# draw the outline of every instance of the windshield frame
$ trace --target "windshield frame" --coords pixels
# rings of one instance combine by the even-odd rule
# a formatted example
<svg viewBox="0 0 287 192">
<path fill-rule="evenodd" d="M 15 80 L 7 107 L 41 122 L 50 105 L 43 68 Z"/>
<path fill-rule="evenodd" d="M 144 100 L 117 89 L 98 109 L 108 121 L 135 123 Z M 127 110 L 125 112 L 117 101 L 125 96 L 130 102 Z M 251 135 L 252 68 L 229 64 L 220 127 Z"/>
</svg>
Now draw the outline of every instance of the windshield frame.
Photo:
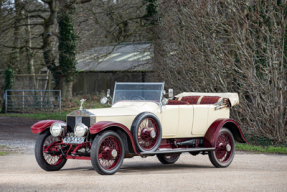
<svg viewBox="0 0 287 192">
<path fill-rule="evenodd" d="M 164 82 L 115 82 L 114 90 L 113 95 L 112 105 L 114 105 L 115 101 L 114 103 L 116 89 L 116 85 L 119 84 L 135 84 L 133 85 L 138 84 L 161 84 L 162 86 L 161 91 L 160 98 L 159 102 L 158 102 L 154 100 L 121 100 L 124 101 L 129 101 L 133 102 L 135 101 L 144 102 L 142 101 L 146 102 L 150 102 L 151 101 L 156 103 L 160 105 L 161 105 L 164 89 Z M 117 102 L 119 102 L 118 100 Z"/>
</svg>

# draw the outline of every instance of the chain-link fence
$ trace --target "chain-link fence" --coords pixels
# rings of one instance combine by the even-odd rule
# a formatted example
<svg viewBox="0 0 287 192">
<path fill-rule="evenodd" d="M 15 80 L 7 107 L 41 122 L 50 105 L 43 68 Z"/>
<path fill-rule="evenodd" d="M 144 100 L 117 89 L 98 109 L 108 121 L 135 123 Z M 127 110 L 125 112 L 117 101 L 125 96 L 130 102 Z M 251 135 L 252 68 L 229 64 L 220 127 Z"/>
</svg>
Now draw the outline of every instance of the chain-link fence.
<svg viewBox="0 0 287 192">
<path fill-rule="evenodd" d="M 6 90 L 4 95 L 5 103 L 5 113 L 14 112 L 22 113 L 24 112 L 29 113 L 50 112 L 61 112 L 61 91 L 59 90 Z"/>
</svg>

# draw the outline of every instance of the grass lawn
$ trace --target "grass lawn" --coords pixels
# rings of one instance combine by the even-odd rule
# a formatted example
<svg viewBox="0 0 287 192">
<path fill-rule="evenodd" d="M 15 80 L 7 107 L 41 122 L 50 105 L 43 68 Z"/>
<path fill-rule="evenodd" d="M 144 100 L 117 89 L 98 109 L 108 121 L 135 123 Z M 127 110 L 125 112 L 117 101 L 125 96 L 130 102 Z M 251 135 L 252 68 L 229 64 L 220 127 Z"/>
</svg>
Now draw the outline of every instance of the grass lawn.
<svg viewBox="0 0 287 192">
<path fill-rule="evenodd" d="M 5 152 L 7 151 L 4 152 L 0 151 L 0 156 L 5 156 L 10 154 L 12 152 Z"/>
<path fill-rule="evenodd" d="M 260 146 L 245 144 L 238 144 L 237 142 L 236 146 L 236 150 L 247 151 L 249 151 L 261 153 L 266 153 L 283 154 L 287 154 L 287 148 L 285 147 L 280 147 L 268 146 L 262 147 L 264 146 Z"/>
<path fill-rule="evenodd" d="M 71 112 L 62 112 L 61 114 L 59 113 L 49 113 L 33 114 L 22 114 L 18 113 L 12 114 L 0 114 L 0 116 L 11 117 L 17 117 L 33 119 L 44 120 L 51 119 L 56 120 L 60 120 L 65 121 L 66 119 L 66 115 Z"/>
<path fill-rule="evenodd" d="M 8 147 L 5 145 L 0 145 L 0 156 L 5 156 L 10 154 L 12 152 L 7 151 L 3 151 Z"/>
</svg>

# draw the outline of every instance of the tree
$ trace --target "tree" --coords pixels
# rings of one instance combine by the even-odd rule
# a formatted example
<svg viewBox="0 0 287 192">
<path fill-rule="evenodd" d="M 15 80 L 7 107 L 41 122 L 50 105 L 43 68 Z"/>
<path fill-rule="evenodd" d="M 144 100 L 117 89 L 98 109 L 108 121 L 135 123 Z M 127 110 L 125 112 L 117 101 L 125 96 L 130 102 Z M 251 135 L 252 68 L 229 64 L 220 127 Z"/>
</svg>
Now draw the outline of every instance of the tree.
<svg viewBox="0 0 287 192">
<path fill-rule="evenodd" d="M 76 49 L 77 45 L 76 41 L 77 39 L 77 35 L 75 34 L 74 25 L 74 21 L 73 17 L 75 12 L 75 5 L 70 5 L 63 3 L 59 11 L 57 19 L 58 20 L 59 32 L 59 43 L 58 47 L 59 53 L 59 65 L 62 72 L 65 78 L 65 79 L 62 79 L 62 88 L 64 84 L 63 80 L 67 83 L 67 86 L 65 86 L 66 90 L 64 91 L 64 98 L 72 99 L 72 85 L 77 75 L 76 64 Z"/>
<path fill-rule="evenodd" d="M 235 107 L 232 111 L 232 117 L 239 122 L 244 131 L 255 136 L 263 136 L 282 143 L 287 139 L 287 117 L 286 66 L 286 51 L 285 47 L 286 37 L 286 2 L 256 0 L 252 1 L 223 1 L 211 0 L 207 2 L 192 0 L 190 1 L 165 1 L 160 4 L 160 13 L 162 17 L 162 23 L 158 28 L 159 39 L 155 42 L 157 46 L 155 57 L 156 62 L 154 67 L 161 79 L 165 80 L 168 86 L 176 88 L 176 92 L 182 91 L 211 92 L 238 92 L 240 97 L 240 105 Z"/>
</svg>

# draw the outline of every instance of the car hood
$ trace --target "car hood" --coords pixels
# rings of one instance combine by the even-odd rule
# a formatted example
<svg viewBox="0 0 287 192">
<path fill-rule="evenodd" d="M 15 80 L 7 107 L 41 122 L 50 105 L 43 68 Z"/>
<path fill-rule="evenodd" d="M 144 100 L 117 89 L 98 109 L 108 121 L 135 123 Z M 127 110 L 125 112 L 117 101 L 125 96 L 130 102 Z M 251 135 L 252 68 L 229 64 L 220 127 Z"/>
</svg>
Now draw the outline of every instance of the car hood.
<svg viewBox="0 0 287 192">
<path fill-rule="evenodd" d="M 133 102 L 128 102 L 122 101 L 124 102 L 117 102 L 110 108 L 89 109 L 79 110 L 73 111 L 73 112 L 67 115 L 68 116 L 94 116 L 99 117 L 118 116 L 135 116 L 142 112 L 147 111 L 151 112 L 156 110 L 159 109 L 159 105 L 155 102 L 137 102 L 139 101 Z"/>
</svg>

